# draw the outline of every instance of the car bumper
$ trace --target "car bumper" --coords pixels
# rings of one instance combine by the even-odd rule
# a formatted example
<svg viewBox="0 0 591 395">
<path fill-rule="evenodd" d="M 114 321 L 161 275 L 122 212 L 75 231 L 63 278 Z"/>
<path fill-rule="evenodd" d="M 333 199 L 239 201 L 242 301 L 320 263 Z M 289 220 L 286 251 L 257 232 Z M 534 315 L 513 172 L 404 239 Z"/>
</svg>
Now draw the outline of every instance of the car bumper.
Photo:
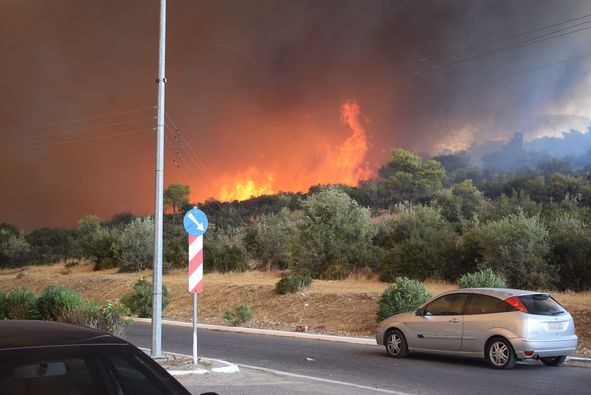
<svg viewBox="0 0 591 395">
<path fill-rule="evenodd" d="M 576 351 L 577 343 L 578 339 L 576 335 L 565 337 L 559 339 L 537 340 L 530 340 L 526 338 L 519 338 L 511 339 L 517 358 L 521 359 L 542 357 L 565 356 L 572 354 Z M 533 351 L 534 354 L 526 356 L 524 351 Z"/>
</svg>

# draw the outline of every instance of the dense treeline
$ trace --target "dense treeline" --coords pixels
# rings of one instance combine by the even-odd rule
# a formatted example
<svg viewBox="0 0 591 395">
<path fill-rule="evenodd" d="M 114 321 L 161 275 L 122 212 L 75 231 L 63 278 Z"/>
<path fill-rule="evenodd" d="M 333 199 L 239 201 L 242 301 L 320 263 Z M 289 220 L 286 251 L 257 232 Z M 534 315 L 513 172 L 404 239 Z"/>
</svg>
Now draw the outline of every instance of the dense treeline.
<svg viewBox="0 0 591 395">
<path fill-rule="evenodd" d="M 377 273 L 383 281 L 391 281 L 399 275 L 417 279 L 436 278 L 455 281 L 463 274 L 489 268 L 505 276 L 512 287 L 582 290 L 591 288 L 591 170 L 576 167 L 567 159 L 545 159 L 510 172 L 478 168 L 471 165 L 465 153 L 441 155 L 427 161 L 407 151 L 395 149 L 389 162 L 380 169 L 376 178 L 362 182 L 358 187 L 338 185 L 311 187 L 308 193 L 284 193 L 254 198 L 241 202 L 221 202 L 210 200 L 198 205 L 209 216 L 210 228 L 205 238 L 205 271 L 242 271 L 251 268 L 268 269 L 287 269 L 317 278 L 343 278 L 354 272 Z M 72 258 L 87 258 L 94 261 L 96 269 L 117 267 L 126 272 L 151 267 L 152 219 L 121 213 L 105 223 L 93 216 L 84 217 L 75 229 L 41 229 L 25 234 L 7 224 L 0 225 L 0 265 L 17 266 L 33 263 L 49 263 Z M 194 205 L 188 202 L 188 186 L 173 184 L 165 191 L 165 201 L 173 213 L 165 216 L 164 241 L 165 269 L 186 267 L 186 236 L 181 223 L 183 213 Z"/>
</svg>

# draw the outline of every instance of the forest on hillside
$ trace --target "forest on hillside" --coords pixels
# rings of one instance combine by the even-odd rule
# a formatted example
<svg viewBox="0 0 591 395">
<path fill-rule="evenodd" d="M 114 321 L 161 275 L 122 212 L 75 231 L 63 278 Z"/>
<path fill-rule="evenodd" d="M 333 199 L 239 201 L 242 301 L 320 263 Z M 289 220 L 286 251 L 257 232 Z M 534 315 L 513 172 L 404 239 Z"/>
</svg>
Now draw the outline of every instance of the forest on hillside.
<svg viewBox="0 0 591 395">
<path fill-rule="evenodd" d="M 362 182 L 356 187 L 344 185 L 315 185 L 306 193 L 284 193 L 255 197 L 245 201 L 221 202 L 213 199 L 198 203 L 189 202 L 189 185 L 170 184 L 165 192 L 165 201 L 169 209 L 164 222 L 164 270 L 187 267 L 187 236 L 182 226 L 182 215 L 196 205 L 208 215 L 210 226 L 204 240 L 205 271 L 284 270 L 305 274 L 315 278 L 340 279 L 355 273 L 376 274 L 384 281 L 391 281 L 399 275 L 421 280 L 432 278 L 455 282 L 462 274 L 489 268 L 506 277 L 512 287 L 554 289 L 579 291 L 591 289 L 591 167 L 568 157 L 538 157 L 521 162 L 514 168 L 474 166 L 466 152 L 439 155 L 427 160 L 409 151 L 394 149 L 389 161 L 380 168 L 376 177 Z M 136 271 L 152 267 L 153 219 L 120 212 L 107 221 L 88 214 L 73 228 L 40 228 L 26 234 L 10 224 L 0 224 L 0 267 L 11 267 L 71 260 L 90 259 L 98 270 L 117 267 L 122 271 Z"/>
</svg>

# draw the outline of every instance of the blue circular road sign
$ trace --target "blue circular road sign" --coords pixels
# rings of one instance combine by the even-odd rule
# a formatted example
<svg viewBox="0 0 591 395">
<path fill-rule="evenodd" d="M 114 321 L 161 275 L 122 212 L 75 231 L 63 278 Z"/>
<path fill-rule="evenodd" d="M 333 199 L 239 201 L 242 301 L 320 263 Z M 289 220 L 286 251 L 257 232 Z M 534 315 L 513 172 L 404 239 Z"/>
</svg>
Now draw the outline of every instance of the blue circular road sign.
<svg viewBox="0 0 591 395">
<path fill-rule="evenodd" d="M 183 220 L 183 225 L 186 232 L 193 236 L 199 236 L 205 233 L 208 227 L 208 221 L 207 217 L 204 212 L 195 207 L 186 213 Z"/>
</svg>

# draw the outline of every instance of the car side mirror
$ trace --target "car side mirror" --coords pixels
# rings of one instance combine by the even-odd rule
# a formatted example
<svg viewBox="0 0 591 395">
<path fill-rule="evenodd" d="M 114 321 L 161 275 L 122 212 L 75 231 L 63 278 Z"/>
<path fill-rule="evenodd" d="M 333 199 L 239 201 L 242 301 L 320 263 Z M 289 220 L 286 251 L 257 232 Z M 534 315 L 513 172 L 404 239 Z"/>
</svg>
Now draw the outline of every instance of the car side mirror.
<svg viewBox="0 0 591 395">
<path fill-rule="evenodd" d="M 424 310 L 420 308 L 416 310 L 415 313 L 416 316 L 424 316 Z"/>
</svg>

